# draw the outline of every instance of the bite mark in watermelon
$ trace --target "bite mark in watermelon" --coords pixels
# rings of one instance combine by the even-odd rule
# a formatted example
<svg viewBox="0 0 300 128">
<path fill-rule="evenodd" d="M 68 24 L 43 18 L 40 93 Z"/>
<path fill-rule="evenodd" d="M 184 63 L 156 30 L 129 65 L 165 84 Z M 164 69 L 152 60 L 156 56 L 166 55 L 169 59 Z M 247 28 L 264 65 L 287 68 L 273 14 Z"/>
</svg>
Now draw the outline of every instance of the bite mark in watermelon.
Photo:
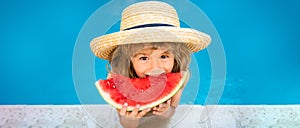
<svg viewBox="0 0 300 128">
<path fill-rule="evenodd" d="M 188 78 L 188 72 L 183 72 L 181 73 L 171 73 L 163 74 L 156 76 L 150 76 L 143 78 L 129 78 L 121 75 L 113 74 L 112 77 L 106 80 L 98 80 L 95 84 L 99 92 L 106 102 L 107 102 L 119 110 L 125 102 L 128 104 L 127 111 L 133 110 L 138 103 L 140 106 L 140 110 L 143 110 L 147 108 L 151 108 L 160 104 L 171 98 L 183 85 Z"/>
</svg>

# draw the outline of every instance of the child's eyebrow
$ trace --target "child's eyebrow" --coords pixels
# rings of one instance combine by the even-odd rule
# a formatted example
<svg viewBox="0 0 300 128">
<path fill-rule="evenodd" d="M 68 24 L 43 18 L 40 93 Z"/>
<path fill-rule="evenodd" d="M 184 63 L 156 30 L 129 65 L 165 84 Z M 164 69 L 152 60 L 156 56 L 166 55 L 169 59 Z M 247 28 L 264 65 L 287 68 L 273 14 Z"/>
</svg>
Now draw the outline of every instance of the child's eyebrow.
<svg viewBox="0 0 300 128">
<path fill-rule="evenodd" d="M 135 57 L 139 55 L 146 55 L 146 53 L 140 52 L 133 55 L 133 57 Z"/>
<path fill-rule="evenodd" d="M 147 53 L 143 52 L 140 52 L 136 53 L 132 56 L 135 57 L 139 55 L 147 55 L 152 53 L 153 52 Z M 172 54 L 169 50 L 165 50 L 165 51 L 160 54 Z"/>
<path fill-rule="evenodd" d="M 165 51 L 160 54 L 174 55 L 173 54 L 173 53 L 168 50 Z"/>
<path fill-rule="evenodd" d="M 163 54 L 173 54 L 169 51 L 167 50 L 162 53 Z"/>
</svg>

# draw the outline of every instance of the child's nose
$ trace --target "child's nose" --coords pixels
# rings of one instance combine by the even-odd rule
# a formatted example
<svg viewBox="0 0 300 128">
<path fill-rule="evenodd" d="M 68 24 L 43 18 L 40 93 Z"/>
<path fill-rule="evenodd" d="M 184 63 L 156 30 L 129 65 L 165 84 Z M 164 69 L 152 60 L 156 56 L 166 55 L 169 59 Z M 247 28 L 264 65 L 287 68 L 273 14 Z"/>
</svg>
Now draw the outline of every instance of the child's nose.
<svg viewBox="0 0 300 128">
<path fill-rule="evenodd" d="M 163 65 L 161 64 L 159 60 L 154 60 L 156 61 L 152 61 L 150 70 L 149 70 L 151 74 L 157 75 L 165 72 L 163 69 Z"/>
<path fill-rule="evenodd" d="M 158 68 L 161 68 L 161 65 L 159 61 L 154 59 L 153 61 L 152 59 L 151 66 L 151 70 Z"/>
</svg>

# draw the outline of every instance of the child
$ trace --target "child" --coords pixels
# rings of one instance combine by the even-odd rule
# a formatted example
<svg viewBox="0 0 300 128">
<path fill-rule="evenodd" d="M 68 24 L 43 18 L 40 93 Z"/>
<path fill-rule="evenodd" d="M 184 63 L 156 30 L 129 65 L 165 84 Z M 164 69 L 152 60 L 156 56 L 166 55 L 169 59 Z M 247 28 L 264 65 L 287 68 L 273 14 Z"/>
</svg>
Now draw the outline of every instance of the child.
<svg viewBox="0 0 300 128">
<path fill-rule="evenodd" d="M 139 78 L 166 73 L 188 71 L 188 66 L 190 62 L 190 55 L 192 52 L 196 52 L 205 48 L 209 44 L 211 39 L 207 34 L 188 28 L 180 28 L 179 21 L 176 11 L 173 7 L 165 3 L 156 1 L 148 1 L 134 4 L 123 10 L 121 25 L 121 31 L 96 38 L 91 42 L 91 48 L 95 55 L 104 59 L 109 60 L 111 67 L 111 73 L 120 74 L 132 78 Z M 171 98 L 167 101 L 153 108 L 150 108 L 140 111 L 138 106 L 131 112 L 126 111 L 127 106 L 126 102 L 118 112 L 120 118 L 120 122 L 123 127 L 136 127 L 143 125 L 141 118 L 149 115 L 153 115 L 161 120 L 168 119 L 173 115 L 182 95 L 183 87 Z"/>
</svg>

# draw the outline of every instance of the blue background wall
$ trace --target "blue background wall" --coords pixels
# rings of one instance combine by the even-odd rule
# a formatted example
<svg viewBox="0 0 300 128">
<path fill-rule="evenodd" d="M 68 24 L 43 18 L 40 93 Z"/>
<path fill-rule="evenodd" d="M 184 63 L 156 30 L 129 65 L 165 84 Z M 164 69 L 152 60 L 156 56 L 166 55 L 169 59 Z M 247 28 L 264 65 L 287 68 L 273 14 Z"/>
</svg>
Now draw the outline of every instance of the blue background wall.
<svg viewBox="0 0 300 128">
<path fill-rule="evenodd" d="M 298 80 L 300 77 L 300 43 L 299 39 L 300 35 L 300 2 L 297 0 L 281 0 L 276 1 L 266 0 L 257 1 L 253 0 L 229 0 L 225 1 L 217 0 L 192 0 L 192 2 L 202 9 L 214 24 L 222 40 L 226 54 L 227 68 L 227 79 L 223 95 L 219 104 L 300 104 L 300 83 Z M 72 63 L 73 49 L 79 32 L 81 28 L 90 15 L 107 1 L 101 0 L 51 0 L 37 1 L 31 0 L 27 1 L 7 0 L 1 0 L 0 6 L 0 104 L 79 104 L 73 83 L 72 74 Z M 197 103 L 201 104 L 201 100 Z"/>
</svg>

